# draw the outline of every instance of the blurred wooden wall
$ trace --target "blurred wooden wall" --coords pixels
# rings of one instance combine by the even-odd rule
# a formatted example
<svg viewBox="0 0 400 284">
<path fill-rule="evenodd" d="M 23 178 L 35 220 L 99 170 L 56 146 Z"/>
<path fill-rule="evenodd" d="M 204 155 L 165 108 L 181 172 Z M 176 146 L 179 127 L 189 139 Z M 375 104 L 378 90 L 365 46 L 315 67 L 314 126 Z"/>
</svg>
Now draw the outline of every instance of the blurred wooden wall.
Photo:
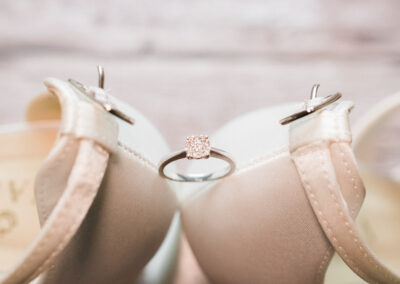
<svg viewBox="0 0 400 284">
<path fill-rule="evenodd" d="M 115 95 L 131 104 L 150 118 L 163 133 L 174 148 L 180 147 L 182 139 L 189 133 L 211 133 L 224 123 L 238 115 L 264 106 L 291 101 L 300 101 L 307 97 L 312 84 L 317 81 L 321 84 L 320 93 L 325 94 L 340 90 L 346 99 L 354 100 L 357 105 L 352 117 L 358 118 L 368 106 L 372 105 L 382 97 L 400 89 L 400 2 L 395 0 L 381 1 L 366 0 L 326 1 L 315 0 L 293 1 L 248 0 L 230 0 L 210 1 L 206 0 L 88 1 L 54 1 L 46 0 L 24 1 L 0 0 L 0 86 L 2 102 L 0 106 L 0 123 L 22 120 L 24 106 L 33 95 L 44 89 L 41 82 L 45 77 L 74 78 L 87 83 L 96 83 L 96 64 L 102 64 L 106 69 L 106 86 Z"/>
</svg>

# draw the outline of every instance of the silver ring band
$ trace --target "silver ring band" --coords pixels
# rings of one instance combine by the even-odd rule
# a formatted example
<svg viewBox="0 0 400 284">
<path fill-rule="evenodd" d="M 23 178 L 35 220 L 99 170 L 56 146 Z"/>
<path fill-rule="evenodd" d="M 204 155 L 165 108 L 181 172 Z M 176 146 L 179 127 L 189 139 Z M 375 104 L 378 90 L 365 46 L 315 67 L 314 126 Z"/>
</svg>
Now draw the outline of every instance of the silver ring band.
<svg viewBox="0 0 400 284">
<path fill-rule="evenodd" d="M 187 146 L 185 147 L 187 148 L 173 153 L 164 158 L 160 163 L 159 168 L 159 175 L 164 178 L 174 181 L 181 182 L 197 182 L 212 181 L 220 179 L 225 177 L 233 173 L 235 169 L 235 163 L 230 154 L 222 150 L 211 147 L 207 149 L 201 148 L 201 153 L 194 151 Z M 167 165 L 178 160 L 185 159 L 206 159 L 210 157 L 220 159 L 227 162 L 228 166 L 219 171 L 203 174 L 186 174 L 176 173 L 166 174 L 164 170 Z M 207 136 L 201 135 L 203 136 L 193 136 L 186 138 L 189 139 L 204 139 L 205 143 L 209 143 Z M 204 145 L 200 145 L 200 147 L 204 147 Z M 188 145 L 188 141 L 186 144 Z"/>
</svg>

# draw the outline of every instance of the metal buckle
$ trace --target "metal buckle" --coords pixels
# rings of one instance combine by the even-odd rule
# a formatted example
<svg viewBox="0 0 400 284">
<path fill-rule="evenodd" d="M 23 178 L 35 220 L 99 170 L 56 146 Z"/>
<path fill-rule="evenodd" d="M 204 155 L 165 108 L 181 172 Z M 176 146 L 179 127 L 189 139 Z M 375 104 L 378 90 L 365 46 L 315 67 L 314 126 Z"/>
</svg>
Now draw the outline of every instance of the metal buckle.
<svg viewBox="0 0 400 284">
<path fill-rule="evenodd" d="M 304 110 L 302 110 L 298 112 L 284 118 L 280 120 L 280 124 L 284 125 L 294 121 L 298 119 L 308 115 L 329 105 L 338 100 L 342 97 L 341 93 L 338 93 L 321 98 L 318 98 L 317 95 L 318 89 L 320 85 L 316 84 L 312 87 L 310 99 L 306 100 L 304 104 Z"/>
<path fill-rule="evenodd" d="M 104 108 L 108 112 L 112 114 L 122 120 L 132 125 L 135 123 L 135 120 L 131 117 L 118 109 L 116 105 L 110 101 L 110 100 L 106 95 L 102 95 L 90 92 L 89 92 L 87 87 L 81 83 L 73 79 L 68 79 L 69 83 L 71 84 L 90 99 Z M 97 68 L 99 77 L 98 82 L 99 88 L 104 89 L 104 70 L 102 66 L 98 65 Z"/>
</svg>

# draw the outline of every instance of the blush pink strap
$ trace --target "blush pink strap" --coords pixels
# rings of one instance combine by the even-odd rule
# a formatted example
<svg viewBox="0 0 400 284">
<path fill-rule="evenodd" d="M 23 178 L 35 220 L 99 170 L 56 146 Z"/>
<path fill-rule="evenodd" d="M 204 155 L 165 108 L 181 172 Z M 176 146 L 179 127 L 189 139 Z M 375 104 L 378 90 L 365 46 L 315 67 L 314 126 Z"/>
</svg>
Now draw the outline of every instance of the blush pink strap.
<svg viewBox="0 0 400 284">
<path fill-rule="evenodd" d="M 61 108 L 61 124 L 58 135 L 67 135 L 78 142 L 78 150 L 73 167 L 69 175 L 66 187 L 44 224 L 39 234 L 20 260 L 0 280 L 0 284 L 21 284 L 30 282 L 48 269 L 55 261 L 57 257 L 68 244 L 78 230 L 90 208 L 98 192 L 106 170 L 110 153 L 116 150 L 118 137 L 118 124 L 112 115 L 95 103 L 88 99 L 70 84 L 57 79 L 47 79 L 45 83 L 49 91 L 59 98 L 50 105 L 59 112 Z M 46 108 L 39 107 L 42 102 L 31 104 L 30 118 L 34 117 L 39 118 L 43 115 Z M 56 102 L 58 101 L 60 106 Z"/>
<path fill-rule="evenodd" d="M 50 93 L 54 94 L 57 98 L 41 100 L 31 104 L 28 118 L 33 120 L 61 116 L 61 125 L 58 134 L 68 136 L 77 141 L 78 145 L 78 151 L 65 189 L 44 224 L 38 236 L 19 261 L 0 280 L 0 284 L 19 284 L 28 283 L 47 270 L 53 265 L 57 257 L 68 244 L 78 230 L 90 208 L 98 192 L 106 170 L 110 154 L 116 150 L 117 146 L 119 128 L 115 118 L 96 103 L 86 98 L 84 94 L 77 90 L 69 83 L 56 79 L 47 79 L 45 83 Z M 49 111 L 53 114 L 48 116 L 45 111 Z M 44 103 L 47 107 L 40 107 Z M 104 92 L 97 88 L 98 92 Z M 49 188 L 45 190 L 53 190 Z"/>
<path fill-rule="evenodd" d="M 342 195 L 331 159 L 331 154 L 328 142 L 321 142 L 298 149 L 292 153 L 292 158 L 296 165 L 306 193 L 316 216 L 328 239 L 337 252 L 350 268 L 362 278 L 369 283 L 391 284 L 400 282 L 400 277 L 388 269 L 384 264 L 380 262 L 361 237 L 350 214 L 346 203 Z M 351 147 L 346 142 L 343 147 Z"/>
<path fill-rule="evenodd" d="M 38 276 L 50 266 L 59 254 L 66 246 L 77 231 L 92 204 L 97 193 L 104 175 L 107 165 L 109 154 L 106 150 L 91 140 L 81 138 L 79 147 L 78 154 L 68 181 L 67 187 L 42 228 L 40 233 L 19 262 L 0 281 L 1 284 L 21 284 L 29 282 Z"/>
<path fill-rule="evenodd" d="M 306 193 L 315 214 L 325 234 L 336 251 L 352 270 L 369 283 L 391 284 L 400 282 L 400 276 L 395 274 L 382 263 L 377 258 L 361 237 L 357 229 L 342 192 L 348 192 L 349 188 L 341 188 L 337 179 L 336 172 L 331 157 L 332 153 L 331 146 L 336 143 L 346 151 L 351 151 L 350 143 L 351 139 L 348 135 L 348 110 L 338 105 L 332 109 L 323 111 L 292 123 L 290 130 L 290 145 L 291 155 L 297 169 Z M 305 137 L 313 137 L 301 144 L 297 141 L 304 141 Z M 347 183 L 343 186 L 351 186 L 351 183 Z"/>
</svg>

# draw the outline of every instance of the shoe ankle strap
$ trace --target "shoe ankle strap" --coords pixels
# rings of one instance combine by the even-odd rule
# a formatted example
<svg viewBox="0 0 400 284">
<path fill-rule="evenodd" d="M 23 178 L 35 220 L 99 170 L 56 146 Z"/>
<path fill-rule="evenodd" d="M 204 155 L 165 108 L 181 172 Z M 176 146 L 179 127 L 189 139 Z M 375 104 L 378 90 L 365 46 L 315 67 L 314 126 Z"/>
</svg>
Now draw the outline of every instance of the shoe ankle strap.
<svg viewBox="0 0 400 284">
<path fill-rule="evenodd" d="M 332 110 L 323 110 L 311 116 L 296 121 L 290 125 L 290 144 L 291 156 L 295 164 L 310 204 L 326 236 L 333 247 L 350 268 L 363 279 L 370 283 L 400 283 L 400 276 L 394 273 L 382 263 L 364 241 L 357 229 L 353 218 L 355 214 L 351 213 L 342 193 L 348 191 L 348 187 L 354 186 L 352 179 L 359 178 L 358 173 L 348 170 L 349 177 L 348 182 L 340 184 L 332 160 L 333 148 L 339 149 L 339 155 L 346 155 L 343 153 L 352 153 L 350 142 L 347 131 L 348 127 L 347 112 L 337 108 Z M 306 137 L 314 137 L 299 146 L 295 142 Z M 387 113 L 387 107 L 382 113 Z"/>
<path fill-rule="evenodd" d="M 50 268 L 58 256 L 67 246 L 78 230 L 96 197 L 105 173 L 108 163 L 110 154 L 115 150 L 118 136 L 118 125 L 110 115 L 95 105 L 80 99 L 78 94 L 65 83 L 58 80 L 52 80 L 48 85 L 49 90 L 55 93 L 59 98 L 63 111 L 59 135 L 66 137 L 78 144 L 78 149 L 73 167 L 69 174 L 66 187 L 56 204 L 46 219 L 39 234 L 20 260 L 0 280 L 0 284 L 19 284 L 28 283 Z M 47 168 L 46 176 L 51 177 L 52 172 Z M 62 149 L 64 155 L 69 153 Z M 47 192 L 53 188 L 45 188 Z"/>
<path fill-rule="evenodd" d="M 59 254 L 67 245 L 71 239 L 75 234 L 87 213 L 98 191 L 107 165 L 109 154 L 104 149 L 97 145 L 91 140 L 84 139 L 80 141 L 78 154 L 65 191 L 59 200 L 42 228 L 38 236 L 20 261 L 0 281 L 1 284 L 27 283 L 35 278 L 48 269 Z"/>
</svg>

